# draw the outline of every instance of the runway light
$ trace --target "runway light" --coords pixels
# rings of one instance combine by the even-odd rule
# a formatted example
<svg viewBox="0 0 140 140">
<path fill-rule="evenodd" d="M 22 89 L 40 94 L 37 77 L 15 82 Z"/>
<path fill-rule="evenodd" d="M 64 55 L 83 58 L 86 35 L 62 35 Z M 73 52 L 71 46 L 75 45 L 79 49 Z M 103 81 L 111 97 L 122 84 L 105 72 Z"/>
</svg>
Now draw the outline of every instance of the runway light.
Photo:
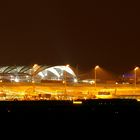
<svg viewBox="0 0 140 140">
<path fill-rule="evenodd" d="M 82 104 L 82 101 L 73 101 L 73 104 L 80 105 Z"/>
</svg>

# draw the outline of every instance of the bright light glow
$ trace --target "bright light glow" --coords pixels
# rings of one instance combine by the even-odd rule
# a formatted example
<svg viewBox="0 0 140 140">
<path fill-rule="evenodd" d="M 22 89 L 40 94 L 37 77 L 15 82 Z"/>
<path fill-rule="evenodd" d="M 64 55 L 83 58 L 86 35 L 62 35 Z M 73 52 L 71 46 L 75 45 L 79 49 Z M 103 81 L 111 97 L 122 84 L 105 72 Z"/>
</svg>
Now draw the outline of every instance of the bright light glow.
<svg viewBox="0 0 140 140">
<path fill-rule="evenodd" d="M 90 81 L 86 80 L 81 81 L 84 83 L 88 83 Z"/>
<path fill-rule="evenodd" d="M 74 83 L 77 83 L 78 81 L 75 77 L 74 79 Z"/>
<path fill-rule="evenodd" d="M 38 65 L 38 64 L 34 64 L 33 69 L 39 66 Z"/>
<path fill-rule="evenodd" d="M 46 77 L 48 75 L 47 71 L 44 75 Z"/>
<path fill-rule="evenodd" d="M 91 84 L 95 84 L 95 81 L 93 80 L 88 82 Z"/>
<path fill-rule="evenodd" d="M 84 83 L 95 84 L 95 81 L 93 80 L 83 80 L 82 82 Z"/>
<path fill-rule="evenodd" d="M 73 104 L 81 105 L 82 103 L 82 101 L 73 101 Z"/>
<path fill-rule="evenodd" d="M 94 68 L 96 69 L 99 69 L 100 67 L 98 65 Z"/>
<path fill-rule="evenodd" d="M 19 82 L 19 78 L 17 76 L 15 79 L 15 82 Z"/>
<path fill-rule="evenodd" d="M 34 64 L 33 69 L 34 72 L 38 70 L 40 67 L 38 64 Z"/>
<path fill-rule="evenodd" d="M 140 67 L 137 67 L 133 70 L 137 71 L 139 68 Z"/>
</svg>

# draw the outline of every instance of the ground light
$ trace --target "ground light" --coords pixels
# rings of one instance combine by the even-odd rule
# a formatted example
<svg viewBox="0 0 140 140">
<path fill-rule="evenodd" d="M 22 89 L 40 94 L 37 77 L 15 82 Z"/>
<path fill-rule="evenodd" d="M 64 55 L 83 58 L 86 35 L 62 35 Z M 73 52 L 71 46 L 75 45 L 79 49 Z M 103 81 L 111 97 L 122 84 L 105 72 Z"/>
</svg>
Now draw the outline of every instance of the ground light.
<svg viewBox="0 0 140 140">
<path fill-rule="evenodd" d="M 80 105 L 84 102 L 80 101 L 73 101 L 73 104 L 78 105 Z"/>
</svg>

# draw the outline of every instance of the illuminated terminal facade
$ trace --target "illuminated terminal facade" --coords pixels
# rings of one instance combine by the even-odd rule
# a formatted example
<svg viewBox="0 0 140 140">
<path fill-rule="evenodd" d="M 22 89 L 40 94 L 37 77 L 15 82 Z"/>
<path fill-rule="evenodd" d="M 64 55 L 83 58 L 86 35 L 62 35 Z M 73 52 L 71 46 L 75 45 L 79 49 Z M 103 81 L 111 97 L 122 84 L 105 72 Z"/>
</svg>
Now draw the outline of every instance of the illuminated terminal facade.
<svg viewBox="0 0 140 140">
<path fill-rule="evenodd" d="M 51 66 L 39 65 L 35 64 L 34 66 L 1 66 L 0 69 L 0 82 L 34 82 L 51 81 L 61 81 L 66 80 L 70 82 L 76 82 L 77 80 L 76 76 L 74 72 L 71 68 L 71 67 L 67 65 L 68 66 Z"/>
</svg>

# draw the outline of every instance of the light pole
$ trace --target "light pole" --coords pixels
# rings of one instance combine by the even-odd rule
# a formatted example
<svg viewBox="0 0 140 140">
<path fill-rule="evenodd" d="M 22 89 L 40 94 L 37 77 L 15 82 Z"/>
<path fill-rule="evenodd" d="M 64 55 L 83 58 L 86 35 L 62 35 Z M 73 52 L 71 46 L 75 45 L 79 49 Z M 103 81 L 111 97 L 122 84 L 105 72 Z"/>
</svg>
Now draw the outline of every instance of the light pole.
<svg viewBox="0 0 140 140">
<path fill-rule="evenodd" d="M 99 68 L 98 64 L 97 67 L 96 65 L 94 69 L 95 73 L 95 89 L 97 85 L 97 69 L 99 69 Z"/>
<path fill-rule="evenodd" d="M 65 90 L 64 88 L 64 93 L 66 97 L 67 95 L 67 79 L 66 68 L 70 66 L 68 65 L 66 65 L 63 71 L 63 73 L 64 79 L 63 77 L 64 81 L 63 79 L 64 86 Z"/>
<path fill-rule="evenodd" d="M 134 69 L 135 73 L 135 77 L 134 84 L 135 82 L 135 87 L 136 89 L 137 81 L 137 69 L 138 71 L 139 67 L 137 67 Z"/>
<path fill-rule="evenodd" d="M 31 81 L 33 85 L 33 92 L 35 92 L 35 73 L 39 68 L 40 66 L 38 64 L 34 64 L 32 68 L 31 75 Z"/>
<path fill-rule="evenodd" d="M 117 88 L 118 82 L 116 82 L 115 85 L 115 97 L 117 93 Z"/>
<path fill-rule="evenodd" d="M 38 64 L 34 64 L 32 68 L 32 75 L 31 73 L 32 77 L 32 80 L 31 78 L 33 84 L 35 81 L 34 76 L 35 78 L 35 72 L 38 70 L 39 66 Z"/>
</svg>

